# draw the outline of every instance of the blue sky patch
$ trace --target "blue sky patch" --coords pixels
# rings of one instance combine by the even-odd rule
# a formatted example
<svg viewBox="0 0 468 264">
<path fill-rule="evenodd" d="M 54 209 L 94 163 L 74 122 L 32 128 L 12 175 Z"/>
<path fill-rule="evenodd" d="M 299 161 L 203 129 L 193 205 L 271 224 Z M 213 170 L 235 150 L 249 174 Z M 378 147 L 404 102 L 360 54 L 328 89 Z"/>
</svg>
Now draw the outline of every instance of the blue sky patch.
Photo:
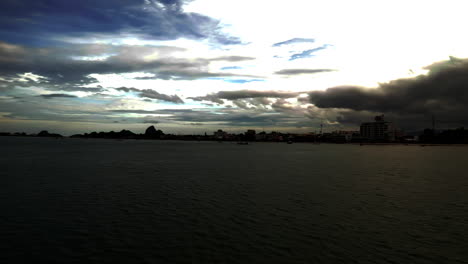
<svg viewBox="0 0 468 264">
<path fill-rule="evenodd" d="M 255 82 L 262 82 L 265 80 L 261 79 L 225 79 L 224 81 L 232 83 L 242 84 L 246 83 Z"/>
<path fill-rule="evenodd" d="M 232 70 L 243 69 L 243 67 L 237 66 L 229 66 L 227 67 L 223 67 L 219 69 L 221 70 Z"/>
</svg>

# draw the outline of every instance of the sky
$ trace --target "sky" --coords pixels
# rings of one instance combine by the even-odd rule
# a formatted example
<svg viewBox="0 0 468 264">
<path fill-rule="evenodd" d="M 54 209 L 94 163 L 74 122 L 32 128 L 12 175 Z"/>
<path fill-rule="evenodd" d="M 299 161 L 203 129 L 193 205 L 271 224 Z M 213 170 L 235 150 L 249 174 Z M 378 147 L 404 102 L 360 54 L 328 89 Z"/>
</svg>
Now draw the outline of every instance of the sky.
<svg viewBox="0 0 468 264">
<path fill-rule="evenodd" d="M 245 0 L 92 0 L 73 1 L 55 0 L 2 0 L 0 4 L 0 131 L 36 133 L 42 130 L 67 134 L 128 129 L 139 133 L 152 124 L 167 133 L 184 134 L 211 133 L 219 128 L 235 134 L 249 129 L 300 133 L 317 132 L 322 124 L 325 131 L 358 130 L 360 123 L 371 121 L 375 115 L 384 114 L 387 120 L 393 122 L 406 131 L 415 131 L 430 127 L 433 115 L 439 129 L 454 128 L 468 125 L 468 48 L 466 1 L 383 1 L 293 0 L 289 1 Z"/>
</svg>

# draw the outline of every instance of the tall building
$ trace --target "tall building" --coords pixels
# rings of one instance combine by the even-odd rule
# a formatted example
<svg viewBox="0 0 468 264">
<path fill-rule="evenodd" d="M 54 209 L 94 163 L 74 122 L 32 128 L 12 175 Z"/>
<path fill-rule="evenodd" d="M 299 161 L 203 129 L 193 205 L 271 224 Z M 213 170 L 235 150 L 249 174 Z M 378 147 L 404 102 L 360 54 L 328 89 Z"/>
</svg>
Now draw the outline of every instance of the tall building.
<svg viewBox="0 0 468 264">
<path fill-rule="evenodd" d="M 396 128 L 393 123 L 384 120 L 384 115 L 380 115 L 375 117 L 375 122 L 370 122 L 362 123 L 360 127 L 360 133 L 363 138 L 372 141 L 395 141 L 396 135 Z"/>
<path fill-rule="evenodd" d="M 220 139 L 225 139 L 227 136 L 227 132 L 224 131 L 220 129 L 219 129 L 213 133 L 215 139 L 222 140 Z"/>
</svg>

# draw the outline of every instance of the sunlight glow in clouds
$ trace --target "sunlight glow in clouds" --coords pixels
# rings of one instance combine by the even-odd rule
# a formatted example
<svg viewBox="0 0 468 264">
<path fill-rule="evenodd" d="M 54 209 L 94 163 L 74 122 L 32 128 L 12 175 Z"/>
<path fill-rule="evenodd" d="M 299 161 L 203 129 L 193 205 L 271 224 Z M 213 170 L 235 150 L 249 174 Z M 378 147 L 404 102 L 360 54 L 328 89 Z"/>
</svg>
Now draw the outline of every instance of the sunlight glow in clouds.
<svg viewBox="0 0 468 264">
<path fill-rule="evenodd" d="M 310 37 L 322 42 L 334 45 L 334 52 L 325 58 L 316 58 L 317 65 L 322 60 L 328 64 L 335 65 L 342 71 L 336 74 L 336 78 L 343 78 L 344 83 L 354 79 L 363 81 L 352 83 L 358 85 L 369 85 L 405 76 L 409 68 L 417 71 L 422 67 L 436 61 L 447 59 L 449 55 L 460 57 L 467 57 L 468 36 L 462 33 L 466 20 L 464 8 L 468 6 L 465 1 L 407 1 L 323 1 L 293 0 L 288 3 L 262 0 L 256 1 L 241 0 L 237 1 L 221 0 L 217 1 L 199 0 L 188 5 L 187 10 L 204 14 L 217 18 L 229 25 L 226 29 L 228 32 L 241 37 L 244 42 L 252 43 L 251 47 L 244 47 L 262 53 L 269 44 L 297 37 Z"/>
<path fill-rule="evenodd" d="M 308 131 L 324 120 L 338 127 L 353 127 L 352 123 L 343 122 L 345 116 L 339 106 L 328 109 L 316 107 L 306 95 L 333 87 L 360 87 L 364 89 L 380 89 L 380 84 L 399 79 L 410 79 L 435 73 L 427 66 L 442 61 L 450 61 L 449 57 L 468 58 L 468 35 L 464 33 L 468 21 L 465 1 L 373 1 L 367 0 L 347 1 L 333 0 L 327 1 L 293 0 L 286 2 L 259 0 L 227 0 L 161 1 L 157 0 L 123 1 L 110 6 L 108 0 L 99 0 L 87 7 L 63 7 L 60 1 L 38 2 L 29 9 L 19 9 L 12 3 L 0 4 L 16 11 L 4 14 L 0 47 L 0 111 L 17 117 L 8 122 L 35 120 L 55 120 L 66 123 L 66 111 L 95 112 L 96 119 L 90 120 L 77 118 L 74 122 L 94 123 L 97 127 L 112 122 L 120 122 L 127 128 L 140 127 L 138 118 L 147 115 L 133 113 L 129 110 L 181 110 L 192 109 L 201 111 L 199 117 L 176 111 L 169 114 L 152 115 L 163 118 L 158 126 L 175 128 L 179 124 L 182 128 L 177 130 L 191 132 L 188 123 L 195 122 L 207 126 L 198 129 L 217 129 L 212 124 L 222 124 L 233 129 L 269 126 L 276 129 Z M 26 18 L 34 22 L 34 14 L 39 11 L 62 22 L 60 27 L 46 19 L 27 24 L 16 22 Z M 108 9 L 121 15 L 107 18 L 106 24 L 101 21 Z M 239 92 L 238 97 L 223 98 L 223 91 Z M 218 120 L 213 113 L 229 116 L 236 121 Z M 262 121 L 249 123 L 242 116 L 255 116 Z M 282 98 L 282 92 L 298 92 L 294 98 Z M 244 91 L 257 97 L 245 97 Z M 128 113 L 111 111 L 127 109 Z M 276 122 L 270 116 L 281 117 Z M 76 22 L 84 27 L 74 28 Z M 362 112 L 359 118 L 368 118 Z M 264 94 L 250 93 L 256 90 Z"/>
</svg>

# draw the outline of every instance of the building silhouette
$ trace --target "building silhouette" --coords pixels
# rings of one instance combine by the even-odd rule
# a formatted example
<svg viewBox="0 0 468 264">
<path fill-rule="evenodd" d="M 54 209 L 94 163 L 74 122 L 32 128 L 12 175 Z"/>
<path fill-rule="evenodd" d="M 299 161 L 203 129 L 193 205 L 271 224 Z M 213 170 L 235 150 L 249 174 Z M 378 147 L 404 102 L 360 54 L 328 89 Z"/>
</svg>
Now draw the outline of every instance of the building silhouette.
<svg viewBox="0 0 468 264">
<path fill-rule="evenodd" d="M 218 140 L 221 140 L 226 138 L 228 134 L 226 134 L 228 133 L 220 129 L 219 129 L 213 133 L 214 138 Z"/>
<path fill-rule="evenodd" d="M 396 128 L 392 122 L 386 121 L 385 122 L 384 115 L 380 115 L 375 117 L 375 122 L 370 122 L 362 123 L 360 127 L 360 133 L 362 138 L 366 139 L 370 141 L 395 141 L 396 137 Z"/>
</svg>

